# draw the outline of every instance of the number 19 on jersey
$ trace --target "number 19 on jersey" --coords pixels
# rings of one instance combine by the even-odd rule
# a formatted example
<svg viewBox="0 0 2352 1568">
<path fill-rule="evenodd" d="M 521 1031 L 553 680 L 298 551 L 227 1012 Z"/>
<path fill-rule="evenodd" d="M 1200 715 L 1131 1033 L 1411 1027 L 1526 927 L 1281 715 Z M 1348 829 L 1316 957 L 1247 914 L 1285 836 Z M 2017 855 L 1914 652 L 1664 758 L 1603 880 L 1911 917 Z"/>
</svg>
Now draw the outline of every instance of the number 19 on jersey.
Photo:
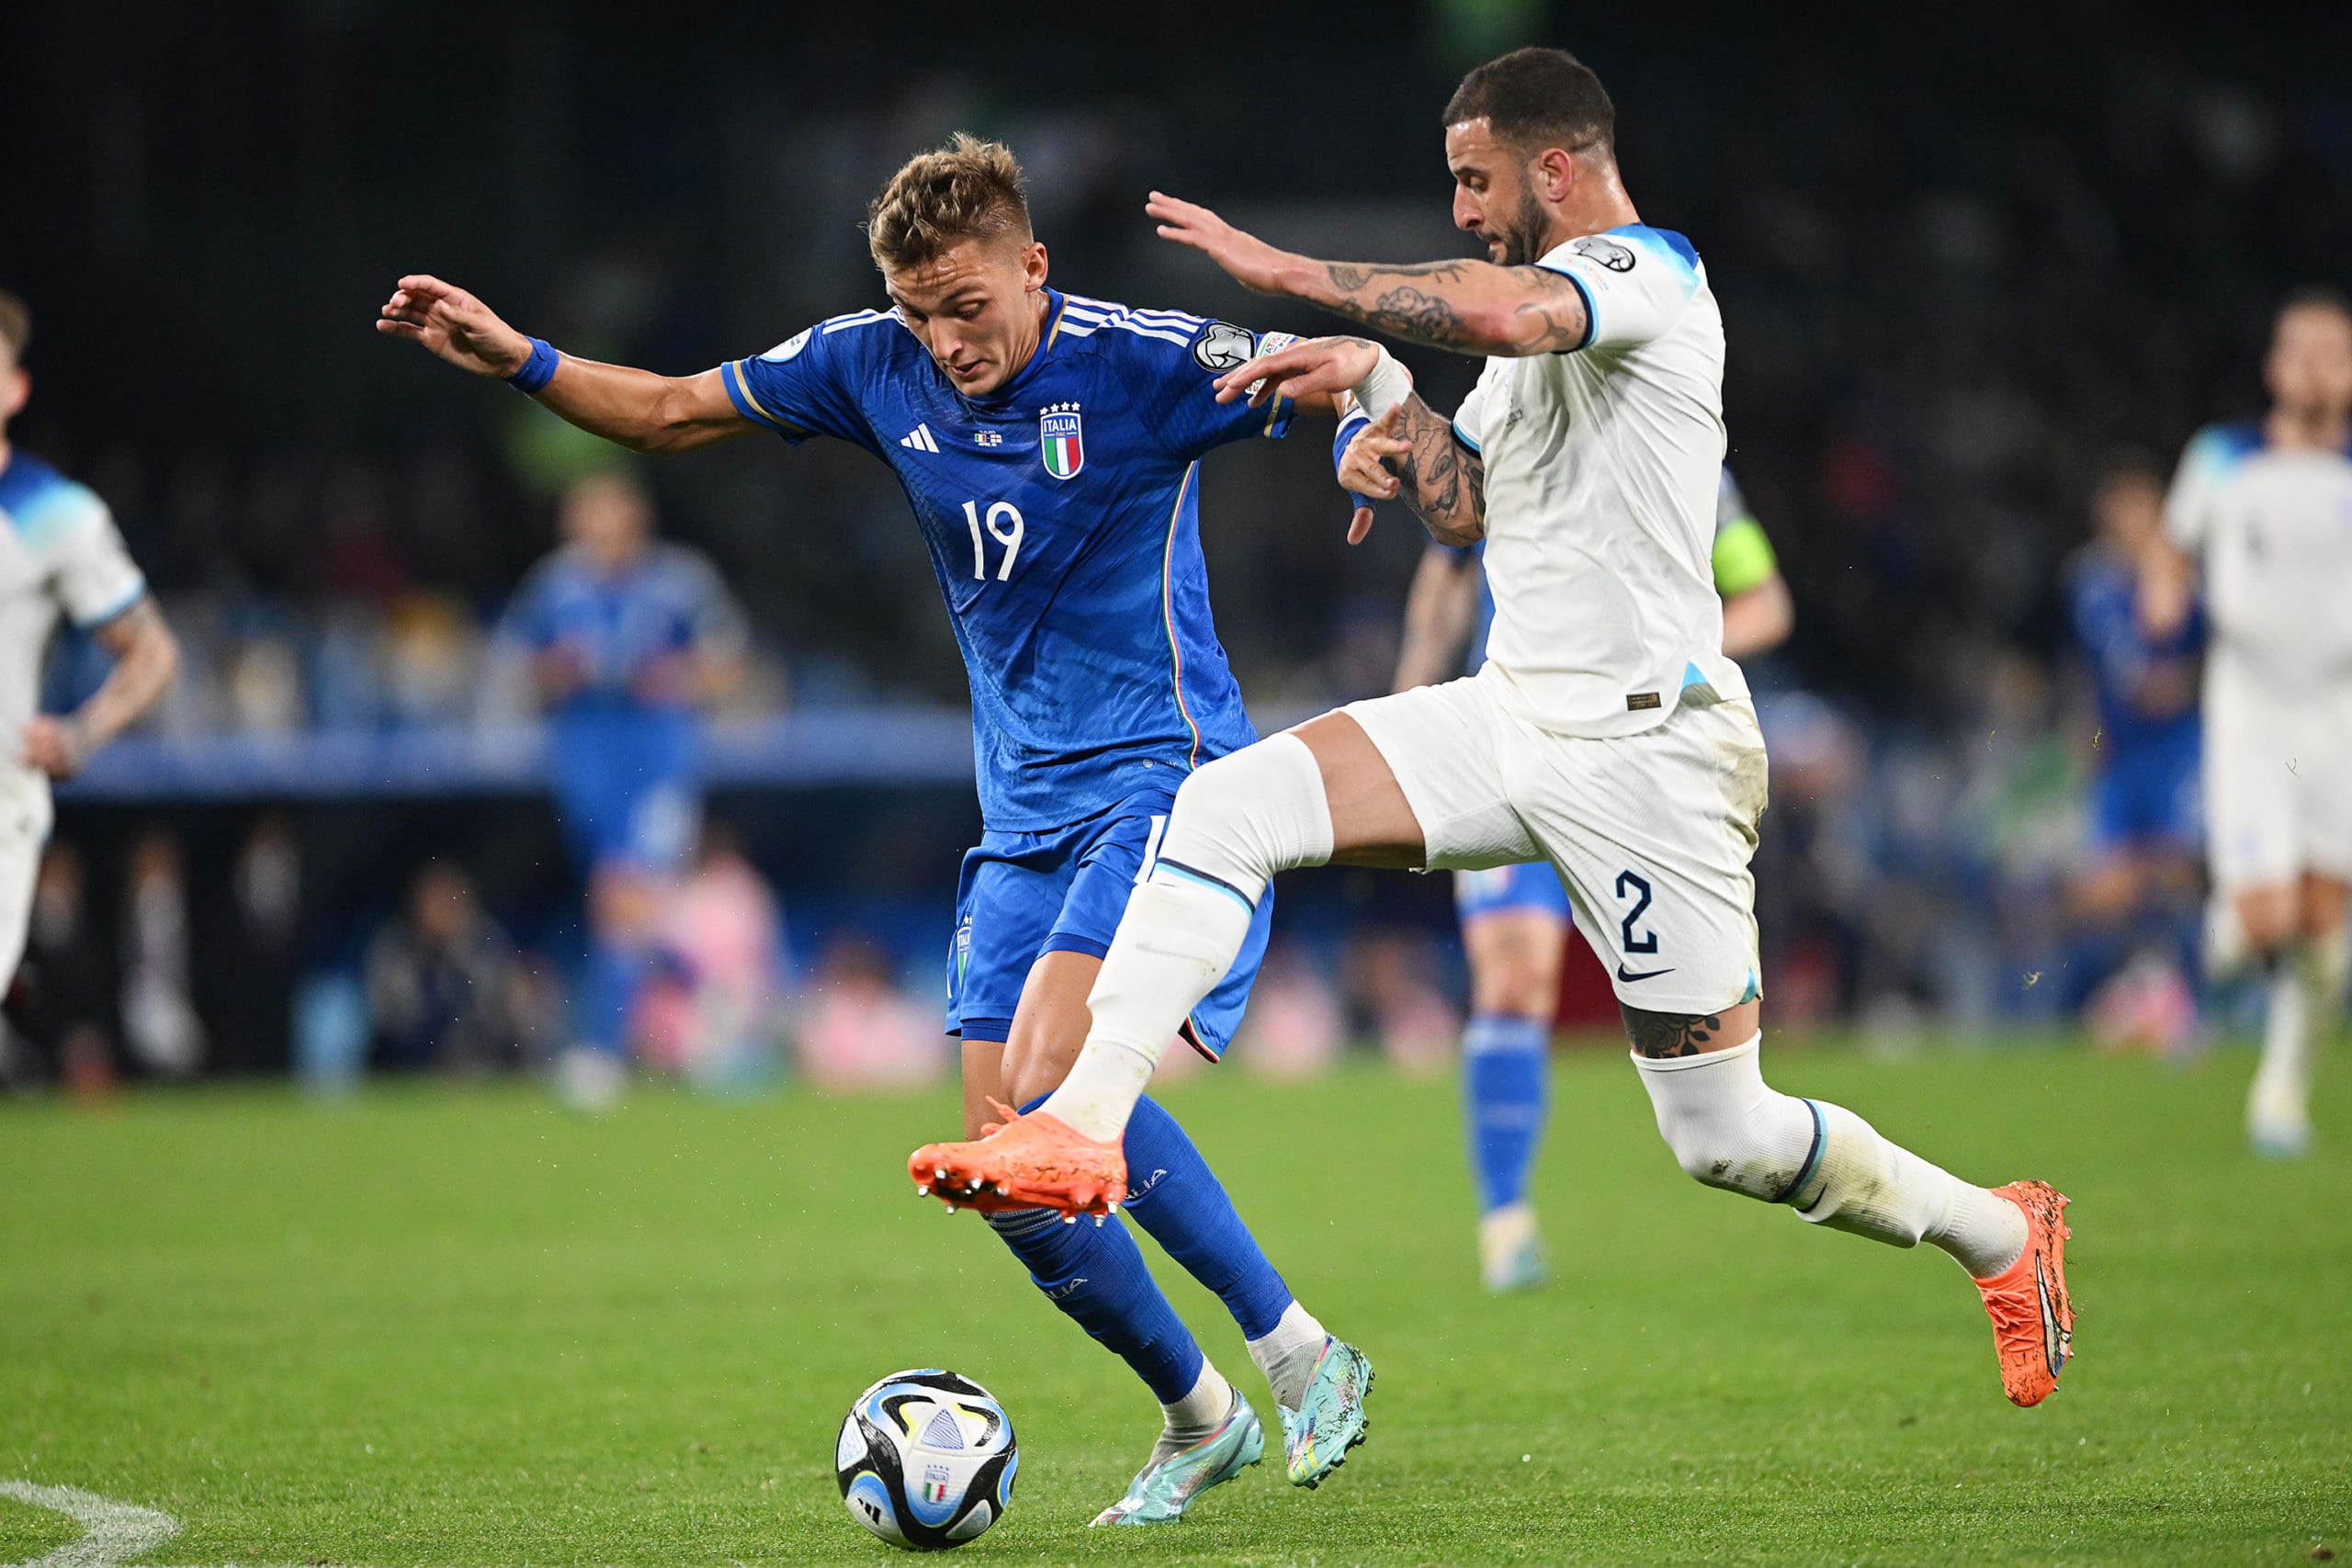
<svg viewBox="0 0 2352 1568">
<path fill-rule="evenodd" d="M 1024 521 L 1019 508 L 1005 501 L 991 502 L 983 514 L 977 502 L 967 500 L 962 507 L 972 538 L 975 580 L 987 581 L 989 574 L 983 529 L 1003 547 L 1002 558 L 995 573 L 996 581 L 1009 581 L 1024 536 Z"/>
</svg>

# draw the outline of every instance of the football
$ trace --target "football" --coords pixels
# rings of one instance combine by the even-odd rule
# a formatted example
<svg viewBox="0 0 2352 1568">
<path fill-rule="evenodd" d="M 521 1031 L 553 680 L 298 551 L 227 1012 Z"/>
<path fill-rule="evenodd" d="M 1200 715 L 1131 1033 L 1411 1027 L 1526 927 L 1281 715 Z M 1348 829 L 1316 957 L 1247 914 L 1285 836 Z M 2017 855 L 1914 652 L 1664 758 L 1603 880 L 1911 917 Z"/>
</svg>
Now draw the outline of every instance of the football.
<svg viewBox="0 0 2352 1568">
<path fill-rule="evenodd" d="M 841 1427 L 836 1452 L 837 1478 L 845 1506 L 856 1522 L 882 1540 L 910 1551 L 947 1550 L 976 1539 L 997 1523 L 1010 1505 L 1019 1459 L 1012 1425 L 1001 1404 L 978 1383 L 942 1369 L 899 1371 L 876 1382 L 856 1398 Z"/>
</svg>

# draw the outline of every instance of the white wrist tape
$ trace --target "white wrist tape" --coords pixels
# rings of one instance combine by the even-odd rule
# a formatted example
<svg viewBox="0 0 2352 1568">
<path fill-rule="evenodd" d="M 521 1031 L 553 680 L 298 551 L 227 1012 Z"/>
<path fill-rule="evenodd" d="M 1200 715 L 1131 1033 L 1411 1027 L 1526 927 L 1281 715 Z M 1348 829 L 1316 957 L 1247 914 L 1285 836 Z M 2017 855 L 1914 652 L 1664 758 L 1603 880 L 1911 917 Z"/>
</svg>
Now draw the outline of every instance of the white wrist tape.
<svg viewBox="0 0 2352 1568">
<path fill-rule="evenodd" d="M 1410 372 L 1384 347 L 1377 347 L 1378 357 L 1372 370 L 1351 389 L 1358 404 L 1375 421 L 1409 397 L 1414 388 Z"/>
</svg>

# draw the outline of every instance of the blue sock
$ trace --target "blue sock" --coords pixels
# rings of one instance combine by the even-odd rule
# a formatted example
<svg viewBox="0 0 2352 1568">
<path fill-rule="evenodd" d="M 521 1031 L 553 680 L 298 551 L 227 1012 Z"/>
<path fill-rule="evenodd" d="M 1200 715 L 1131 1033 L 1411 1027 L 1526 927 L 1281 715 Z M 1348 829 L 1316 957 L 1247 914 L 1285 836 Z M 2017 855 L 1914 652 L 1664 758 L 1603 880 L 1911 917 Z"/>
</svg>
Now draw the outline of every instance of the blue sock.
<svg viewBox="0 0 2352 1568">
<path fill-rule="evenodd" d="M 1174 1404 L 1190 1392 L 1201 1375 L 1204 1356 L 1151 1276 L 1130 1233 L 1115 1217 L 1099 1227 L 1085 1219 L 1069 1225 L 1052 1210 L 1021 1210 L 988 1215 L 988 1221 L 1053 1303 L 1099 1342 L 1125 1360 L 1163 1404 Z"/>
<path fill-rule="evenodd" d="M 637 946 L 616 942 L 592 934 L 576 1012 L 578 1043 L 609 1054 L 619 1055 L 626 1051 L 628 1016 L 646 967 L 646 955 Z"/>
<path fill-rule="evenodd" d="M 1222 1298 L 1247 1338 L 1257 1339 L 1272 1331 L 1294 1299 L 1188 1135 L 1167 1111 L 1148 1096 L 1138 1101 L 1125 1129 L 1124 1146 L 1128 1164 L 1127 1212 L 1193 1277 Z"/>
<path fill-rule="evenodd" d="M 1484 1213 L 1524 1200 L 1528 1173 L 1540 1143 L 1547 1109 L 1549 1028 L 1545 1021 L 1510 1015 L 1483 1014 L 1474 1016 L 1464 1034 L 1464 1084 L 1466 1135 Z"/>
</svg>

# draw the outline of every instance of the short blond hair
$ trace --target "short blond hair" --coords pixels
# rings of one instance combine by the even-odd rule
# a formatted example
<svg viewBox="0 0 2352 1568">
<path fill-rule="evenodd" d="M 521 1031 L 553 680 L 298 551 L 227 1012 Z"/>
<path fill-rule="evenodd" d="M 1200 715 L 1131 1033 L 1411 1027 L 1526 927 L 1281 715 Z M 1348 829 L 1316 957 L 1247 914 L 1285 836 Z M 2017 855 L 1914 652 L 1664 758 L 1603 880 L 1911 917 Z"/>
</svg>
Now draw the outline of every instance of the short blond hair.
<svg viewBox="0 0 2352 1568">
<path fill-rule="evenodd" d="M 916 155 L 894 174 L 869 207 L 866 228 L 871 254 L 878 265 L 886 269 L 916 267 L 927 264 L 962 241 L 1012 235 L 1026 244 L 1032 238 L 1023 170 L 1010 148 L 958 131 L 945 146 Z"/>
</svg>

